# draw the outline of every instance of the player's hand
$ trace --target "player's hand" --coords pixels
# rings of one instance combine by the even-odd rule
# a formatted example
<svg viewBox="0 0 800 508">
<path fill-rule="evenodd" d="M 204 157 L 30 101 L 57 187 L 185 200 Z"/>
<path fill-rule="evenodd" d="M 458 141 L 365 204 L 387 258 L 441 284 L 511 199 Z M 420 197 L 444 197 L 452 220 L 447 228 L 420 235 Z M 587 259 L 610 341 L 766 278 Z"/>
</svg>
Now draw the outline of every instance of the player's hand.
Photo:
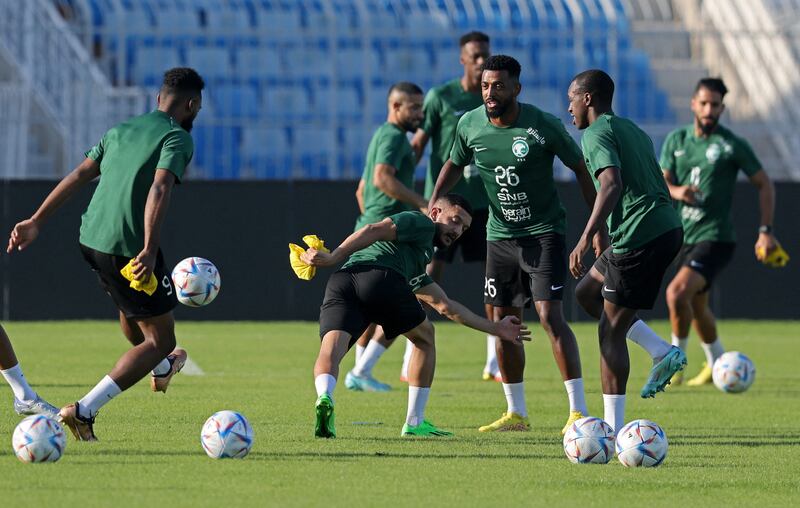
<svg viewBox="0 0 800 508">
<path fill-rule="evenodd" d="M 590 240 L 584 235 L 582 235 L 579 240 L 578 244 L 574 248 L 569 257 L 569 269 L 574 278 L 579 279 L 585 274 L 586 269 L 582 261 L 583 258 L 590 246 Z"/>
<path fill-rule="evenodd" d="M 149 277 L 153 272 L 156 261 L 157 253 L 143 250 L 135 258 L 132 267 L 133 269 L 132 274 L 135 280 L 142 281 L 147 281 Z"/>
<path fill-rule="evenodd" d="M 7 249 L 7 253 L 11 253 L 15 250 L 21 251 L 24 249 L 38 237 L 39 231 L 39 227 L 35 220 L 31 219 L 28 219 L 21 222 L 17 223 L 11 232 Z"/>
<path fill-rule="evenodd" d="M 760 233 L 754 247 L 757 260 L 763 262 L 776 248 L 778 244 L 774 236 L 770 233 Z"/>
<path fill-rule="evenodd" d="M 690 186 L 688 185 L 679 187 L 677 196 L 678 200 L 691 205 L 697 205 L 700 192 L 699 188 L 695 186 Z"/>
<path fill-rule="evenodd" d="M 592 237 L 592 245 L 596 259 L 600 257 L 610 244 L 608 233 L 606 228 L 602 228 Z"/>
<path fill-rule="evenodd" d="M 526 325 L 522 324 L 519 318 L 515 316 L 505 316 L 503 319 L 496 323 L 496 331 L 495 335 L 502 340 L 513 342 L 520 345 L 525 341 L 531 341 L 531 334 Z"/>
<path fill-rule="evenodd" d="M 324 267 L 331 266 L 336 264 L 336 259 L 333 253 L 328 253 L 311 248 L 301 254 L 300 259 L 307 264 L 311 266 Z"/>
</svg>

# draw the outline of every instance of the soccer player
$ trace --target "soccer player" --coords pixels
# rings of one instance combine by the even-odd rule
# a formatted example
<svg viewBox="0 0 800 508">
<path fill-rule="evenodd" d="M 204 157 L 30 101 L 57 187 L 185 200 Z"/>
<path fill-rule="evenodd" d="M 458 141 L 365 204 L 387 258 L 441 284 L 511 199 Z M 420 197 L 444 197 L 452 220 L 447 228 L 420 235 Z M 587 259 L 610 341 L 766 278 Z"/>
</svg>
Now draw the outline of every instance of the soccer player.
<svg viewBox="0 0 800 508">
<path fill-rule="evenodd" d="M 461 177 L 466 166 L 472 162 L 478 170 L 488 193 L 490 212 L 487 230 L 487 250 L 485 302 L 493 306 L 495 321 L 507 316 L 522 317 L 522 310 L 532 298 L 542 326 L 550 338 L 553 352 L 568 394 L 570 413 L 564 432 L 573 421 L 587 415 L 578 346 L 574 335 L 564 317 L 561 300 L 566 277 L 565 212 L 557 193 L 553 176 L 553 160 L 557 155 L 575 174 L 585 199 L 591 207 L 596 192 L 585 167 L 580 149 L 557 118 L 531 105 L 518 103 L 520 64 L 510 56 L 495 55 L 485 60 L 481 81 L 483 106 L 464 114 L 459 122 L 450 156 L 442 169 L 431 197 L 431 202 L 450 190 Z M 530 430 L 523 384 L 525 353 L 521 344 L 498 342 L 497 353 L 508 407 L 499 420 L 478 429 L 484 431 Z M 601 251 L 602 233 L 597 233 L 598 255 Z"/>
<path fill-rule="evenodd" d="M 775 198 L 773 185 L 748 143 L 720 124 L 719 120 L 725 108 L 723 102 L 727 89 L 723 81 L 717 78 L 705 78 L 698 81 L 691 103 L 694 120 L 692 124 L 677 129 L 668 135 L 662 149 L 660 164 L 672 198 L 677 201 L 685 234 L 684 245 L 680 253 L 679 269 L 666 291 L 672 329 L 672 343 L 685 352 L 691 323 L 701 340 L 707 360 L 697 376 L 687 382 L 688 386 L 698 386 L 712 382 L 712 365 L 725 351 L 718 335 L 714 316 L 709 307 L 709 290 L 715 278 L 732 258 L 735 247 L 735 236 L 730 214 L 734 186 L 738 172 L 742 170 L 758 190 L 761 218 L 755 248 L 756 259 L 761 260 L 778 245 L 772 231 Z M 683 372 L 677 372 L 671 384 L 682 384 Z"/>
<path fill-rule="evenodd" d="M 83 216 L 80 231 L 80 248 L 84 258 L 98 277 L 101 287 L 111 296 L 118 308 L 122 331 L 133 347 L 122 356 L 108 375 L 80 400 L 61 409 L 60 417 L 78 440 L 96 441 L 93 426 L 99 408 L 152 372 L 151 389 L 165 392 L 172 377 L 181 370 L 187 358 L 186 351 L 176 348 L 173 312 L 177 299 L 160 247 L 161 227 L 166 215 L 173 186 L 180 181 L 193 153 L 193 142 L 189 132 L 201 106 L 202 78 L 191 68 L 174 68 L 166 72 L 158 97 L 158 108 L 153 112 L 133 118 L 110 129 L 95 147 L 87 152 L 85 160 L 58 184 L 30 219 L 17 223 L 12 232 L 7 251 L 23 250 L 34 241 L 48 218 L 79 189 L 99 176 L 99 183 Z M 131 282 L 119 273 L 131 261 L 133 266 L 133 278 L 141 283 L 151 282 L 152 294 L 131 288 Z"/>
<path fill-rule="evenodd" d="M 364 170 L 356 194 L 361 214 L 357 220 L 355 230 L 361 229 L 364 225 L 379 222 L 392 214 L 427 207 L 427 200 L 413 190 L 414 174 L 416 160 L 406 133 L 416 131 L 422 121 L 423 90 L 416 85 L 408 82 L 398 82 L 389 89 L 387 100 L 387 121 L 375 131 L 368 147 Z M 373 324 L 367 328 L 356 344 L 356 366 L 345 377 L 346 388 L 357 391 L 387 391 L 391 389 L 389 385 L 378 381 L 372 375 L 373 367 L 392 342 L 387 340 L 382 330 Z"/>
<path fill-rule="evenodd" d="M 683 236 L 680 220 L 673 207 L 649 137 L 630 120 L 615 116 L 611 108 L 614 86 L 612 79 L 602 70 L 589 70 L 576 75 L 568 90 L 569 111 L 577 128 L 583 130 L 582 147 L 587 166 L 597 187 L 597 198 L 584 230 L 570 256 L 569 264 L 572 275 L 579 278 L 586 273 L 581 259 L 590 247 L 592 239 L 607 220 L 611 244 L 576 287 L 576 297 L 587 312 L 599 320 L 598 330 L 601 356 L 601 376 L 604 404 L 604 420 L 618 432 L 624 424 L 625 395 L 630 366 L 626 337 L 633 325 L 646 326 L 637 316 L 638 309 L 651 309 L 657 296 L 664 273 L 680 249 Z M 651 396 L 665 387 L 673 374 L 685 366 L 686 358 L 682 352 L 659 338 L 650 330 L 649 342 L 644 347 L 658 359 L 642 392 L 642 397 Z"/>
<path fill-rule="evenodd" d="M 14 410 L 20 415 L 30 415 L 39 414 L 58 420 L 58 409 L 40 397 L 29 385 L 22 371 L 9 338 L 4 328 L 0 325 L 0 372 L 13 391 L 14 397 Z"/>
<path fill-rule="evenodd" d="M 459 119 L 465 113 L 482 105 L 481 88 L 482 65 L 490 55 L 490 37 L 482 32 L 470 32 L 460 37 L 460 62 L 463 67 L 463 75 L 430 90 L 426 95 L 423 107 L 424 119 L 422 126 L 418 129 L 411 142 L 418 162 L 428 142 L 432 143 L 427 169 L 424 196 L 429 199 L 443 164 L 448 160 Z M 436 283 L 440 281 L 446 264 L 452 263 L 459 250 L 464 262 L 486 262 L 486 225 L 488 218 L 488 201 L 485 188 L 476 168 L 472 164 L 465 167 L 464 176 L 451 191 L 465 197 L 474 209 L 472 226 L 448 249 L 435 249 L 433 259 L 428 267 L 428 272 Z M 482 379 L 501 381 L 496 353 L 496 337 L 487 336 L 487 356 Z M 412 344 L 408 341 L 401 377 L 405 377 Z M 486 318 L 493 319 L 491 305 L 485 304 Z"/>
<path fill-rule="evenodd" d="M 444 292 L 426 273 L 425 269 L 431 258 L 434 246 L 447 247 L 455 241 L 471 224 L 471 207 L 463 197 L 451 193 L 432 203 L 427 216 L 419 212 L 403 212 L 392 215 L 377 223 L 367 225 L 352 234 L 329 254 L 309 248 L 300 258 L 312 266 L 333 266 L 347 260 L 343 266 L 329 278 L 320 312 L 321 347 L 314 369 L 314 380 L 317 393 L 315 436 L 326 438 L 336 437 L 333 396 L 341 360 L 370 322 L 380 324 L 389 340 L 403 334 L 415 344 L 409 371 L 409 393 L 407 417 L 401 436 L 444 436 L 452 433 L 437 428 L 425 419 L 425 409 L 434 375 L 435 361 L 434 329 L 418 301 L 424 302 L 449 319 L 500 337 L 504 341 L 520 344 L 530 334 L 517 317 L 510 317 L 498 322 L 489 321 L 474 314 L 458 302 L 448 298 Z"/>
</svg>

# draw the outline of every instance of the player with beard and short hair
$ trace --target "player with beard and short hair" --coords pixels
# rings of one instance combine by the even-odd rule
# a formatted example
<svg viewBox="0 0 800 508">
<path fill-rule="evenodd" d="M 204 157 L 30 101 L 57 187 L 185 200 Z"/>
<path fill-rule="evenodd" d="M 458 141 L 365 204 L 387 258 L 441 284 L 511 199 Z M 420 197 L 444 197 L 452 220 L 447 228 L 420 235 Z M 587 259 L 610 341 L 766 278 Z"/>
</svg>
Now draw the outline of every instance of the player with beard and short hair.
<svg viewBox="0 0 800 508">
<path fill-rule="evenodd" d="M 356 194 L 361 214 L 357 220 L 355 231 L 366 225 L 379 222 L 389 216 L 404 211 L 427 208 L 427 201 L 413 190 L 416 159 L 407 137 L 407 132 L 415 132 L 422 122 L 423 90 L 416 85 L 408 82 L 398 82 L 391 86 L 387 98 L 387 121 L 375 131 L 368 147 L 364 170 Z M 345 377 L 346 388 L 356 391 L 382 392 L 392 389 L 389 385 L 378 381 L 372 375 L 372 368 L 393 341 L 387 340 L 380 327 L 371 324 L 358 340 L 356 346 L 356 365 Z"/>
<path fill-rule="evenodd" d="M 427 216 L 419 212 L 401 212 L 390 216 L 377 223 L 367 225 L 352 234 L 330 253 L 309 249 L 300 257 L 307 264 L 320 267 L 337 265 L 346 260 L 345 264 L 329 278 L 320 312 L 320 350 L 314 368 L 314 380 L 317 393 L 315 437 L 336 438 L 333 398 L 340 363 L 347 351 L 370 323 L 380 324 L 389 340 L 403 334 L 415 344 L 409 369 L 409 392 L 407 417 L 401 436 L 444 436 L 452 434 L 437 428 L 425 419 L 424 413 L 434 375 L 435 363 L 434 330 L 419 302 L 425 303 L 447 318 L 470 327 L 498 336 L 501 340 L 516 343 L 529 339 L 527 330 L 516 317 L 508 317 L 495 323 L 474 314 L 461 304 L 448 298 L 444 292 L 426 273 L 425 269 L 432 256 L 434 245 L 447 248 L 471 225 L 471 209 L 469 203 L 460 196 L 451 193 L 432 203 Z"/>
<path fill-rule="evenodd" d="M 570 412 L 562 433 L 576 420 L 587 415 L 579 353 L 576 339 L 563 314 L 562 299 L 566 276 L 565 212 L 557 193 L 553 172 L 554 157 L 558 156 L 575 174 L 585 200 L 591 206 L 594 201 L 595 191 L 580 150 L 559 119 L 531 105 L 518 103 L 517 98 L 521 90 L 519 63 L 510 56 L 494 55 L 484 63 L 481 81 L 483 105 L 465 114 L 460 119 L 449 159 L 442 169 L 431 197 L 431 202 L 456 185 L 468 163 L 476 165 L 487 191 L 490 211 L 487 229 L 487 258 L 484 302 L 493 306 L 495 321 L 507 316 L 522 317 L 523 308 L 533 300 L 541 325 L 550 338 L 553 354 L 568 393 Z M 521 344 L 498 342 L 497 353 L 508 409 L 497 421 L 479 428 L 482 432 L 505 431 L 528 431 L 530 427 L 524 393 L 525 352 Z M 595 239 L 598 256 L 604 245 L 604 235 L 600 231 Z"/>
<path fill-rule="evenodd" d="M 585 131 L 581 141 L 586 163 L 597 187 L 597 195 L 592 212 L 576 246 L 570 255 L 570 271 L 575 278 L 582 278 L 576 288 L 576 297 L 586 312 L 599 320 L 598 330 L 601 356 L 601 376 L 604 404 L 604 420 L 618 433 L 624 424 L 625 396 L 630 367 L 626 338 L 633 329 L 649 331 L 645 341 L 637 341 L 654 357 L 654 364 L 641 395 L 650 398 L 666 386 L 674 373 L 685 366 L 686 358 L 679 348 L 671 346 L 656 335 L 637 316 L 638 310 L 653 308 L 664 274 L 680 248 L 683 236 L 680 220 L 672 205 L 667 188 L 658 166 L 651 139 L 630 120 L 616 116 L 611 109 L 614 87 L 612 79 L 602 70 L 589 70 L 576 75 L 568 89 L 569 111 L 577 128 Z M 597 232 L 607 223 L 611 243 L 586 274 L 582 259 Z"/>
<path fill-rule="evenodd" d="M 727 89 L 723 81 L 717 78 L 705 78 L 698 81 L 691 103 L 694 120 L 691 124 L 677 129 L 668 135 L 662 149 L 660 164 L 672 197 L 677 202 L 685 233 L 684 245 L 679 256 L 679 269 L 666 291 L 672 329 L 672 344 L 686 350 L 690 326 L 694 325 L 706 355 L 706 362 L 698 375 L 686 383 L 689 387 L 712 383 L 712 367 L 715 360 L 725 352 L 718 335 L 714 316 L 709 306 L 709 290 L 715 278 L 731 260 L 735 249 L 735 236 L 731 216 L 732 199 L 737 175 L 741 169 L 758 190 L 760 209 L 760 226 L 754 248 L 756 258 L 761 262 L 776 248 L 777 242 L 772 231 L 775 199 L 773 185 L 748 143 L 720 124 L 719 120 L 726 107 L 723 102 Z M 683 372 L 677 372 L 671 381 L 674 386 L 683 382 Z"/>
<path fill-rule="evenodd" d="M 97 413 L 102 406 L 152 372 L 151 390 L 165 392 L 172 377 L 181 370 L 187 358 L 186 352 L 176 347 L 173 310 L 177 304 L 177 298 L 160 247 L 161 226 L 165 218 L 173 186 L 179 183 L 192 156 L 194 147 L 189 131 L 201 107 L 204 82 L 197 72 L 189 68 L 174 68 L 167 71 L 157 98 L 158 106 L 155 111 L 128 120 L 108 130 L 98 144 L 86 153 L 86 159 L 55 187 L 31 218 L 18 223 L 12 231 L 7 252 L 25 249 L 36 239 L 43 224 L 57 209 L 80 189 L 99 176 L 99 183 L 83 216 L 80 231 L 80 248 L 84 258 L 98 277 L 101 287 L 111 296 L 119 310 L 119 320 L 123 333 L 133 346 L 117 362 L 113 369 L 82 399 L 61 409 L 60 418 L 79 441 L 96 441 L 93 426 Z M 130 270 L 132 281 L 121 274 L 122 269 Z"/>
</svg>

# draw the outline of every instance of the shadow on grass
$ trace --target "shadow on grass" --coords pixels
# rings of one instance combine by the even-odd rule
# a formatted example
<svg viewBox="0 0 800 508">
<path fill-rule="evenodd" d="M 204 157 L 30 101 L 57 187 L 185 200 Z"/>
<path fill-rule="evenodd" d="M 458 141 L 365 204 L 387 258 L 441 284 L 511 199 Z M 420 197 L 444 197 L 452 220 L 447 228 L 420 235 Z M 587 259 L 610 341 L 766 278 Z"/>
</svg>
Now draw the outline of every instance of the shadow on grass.
<svg viewBox="0 0 800 508">
<path fill-rule="evenodd" d="M 562 455 L 555 455 L 516 453 L 495 453 L 491 454 L 471 453 L 429 453 L 364 451 L 366 452 L 340 452 L 332 451 L 330 452 L 255 452 L 248 455 L 248 460 L 293 460 L 302 459 L 317 460 L 326 458 L 340 460 L 372 459 L 376 458 L 397 459 L 405 459 L 462 460 L 466 459 L 477 460 L 537 459 L 542 460 L 564 460 Z"/>
<path fill-rule="evenodd" d="M 738 435 L 734 434 L 730 435 L 692 435 L 682 434 L 678 437 L 669 441 L 671 445 L 689 446 L 696 445 L 732 446 L 741 447 L 785 447 L 800 446 L 800 434 L 794 433 L 787 433 L 783 434 L 757 435 Z"/>
</svg>

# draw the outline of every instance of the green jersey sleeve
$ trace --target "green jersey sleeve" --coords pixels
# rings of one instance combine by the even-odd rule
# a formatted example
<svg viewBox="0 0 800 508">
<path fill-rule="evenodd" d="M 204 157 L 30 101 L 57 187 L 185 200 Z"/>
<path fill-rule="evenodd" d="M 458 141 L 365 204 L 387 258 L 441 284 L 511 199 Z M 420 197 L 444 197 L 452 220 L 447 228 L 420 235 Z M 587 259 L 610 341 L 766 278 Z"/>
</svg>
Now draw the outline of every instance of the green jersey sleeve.
<svg viewBox="0 0 800 508">
<path fill-rule="evenodd" d="M 762 165 L 752 149 L 748 142 L 743 139 L 738 139 L 735 148 L 734 156 L 739 168 L 748 176 L 752 176 L 760 170 L 762 169 Z"/>
<path fill-rule="evenodd" d="M 664 170 L 672 172 L 673 176 L 676 169 L 675 158 L 675 154 L 674 156 L 676 139 L 679 131 L 674 131 L 668 135 L 662 146 L 659 163 L 660 167 Z"/>
<path fill-rule="evenodd" d="M 419 280 L 419 282 L 412 287 L 412 292 L 416 292 L 422 288 L 429 285 L 434 283 L 434 281 L 428 274 L 424 274 Z"/>
<path fill-rule="evenodd" d="M 397 236 L 396 241 L 400 243 L 417 243 L 426 245 L 431 243 L 435 232 L 435 227 L 433 222 L 426 216 L 420 212 L 412 211 L 408 211 L 388 216 L 395 223 Z"/>
<path fill-rule="evenodd" d="M 163 142 L 158 162 L 155 168 L 167 170 L 174 174 L 178 181 L 182 179 L 186 168 L 192 157 L 194 148 L 192 139 L 190 135 L 184 131 L 179 131 L 175 130 L 168 133 Z"/>
<path fill-rule="evenodd" d="M 406 152 L 404 144 L 407 144 L 407 140 L 403 134 L 382 136 L 377 147 L 375 155 L 375 164 L 387 164 L 399 171 L 402 166 L 404 156 Z"/>
<path fill-rule="evenodd" d="M 426 96 L 423 105 L 423 110 L 424 118 L 422 126 L 423 131 L 430 136 L 438 129 L 441 123 L 440 110 L 441 112 L 441 102 L 439 99 L 438 95 L 434 90 L 430 90 Z"/>
<path fill-rule="evenodd" d="M 550 138 L 549 148 L 567 167 L 575 167 L 584 159 L 580 148 L 567 131 L 562 122 L 555 116 L 548 115 L 547 117 L 553 134 Z"/>
<path fill-rule="evenodd" d="M 97 162 L 97 163 L 101 163 L 105 149 L 105 136 L 103 136 L 97 145 L 96 145 L 86 152 L 84 153 L 85 157 L 89 158 Z"/>
<path fill-rule="evenodd" d="M 596 178 L 603 169 L 614 166 L 614 167 L 621 168 L 619 149 L 610 127 L 587 130 L 583 137 L 583 145 L 588 162 L 589 170 Z"/>
<path fill-rule="evenodd" d="M 466 166 L 472 161 L 473 157 L 472 151 L 468 146 L 467 134 L 468 128 L 466 124 L 466 119 L 470 116 L 469 113 L 462 116 L 459 120 L 453 145 L 450 154 L 450 160 L 458 166 Z"/>
</svg>

